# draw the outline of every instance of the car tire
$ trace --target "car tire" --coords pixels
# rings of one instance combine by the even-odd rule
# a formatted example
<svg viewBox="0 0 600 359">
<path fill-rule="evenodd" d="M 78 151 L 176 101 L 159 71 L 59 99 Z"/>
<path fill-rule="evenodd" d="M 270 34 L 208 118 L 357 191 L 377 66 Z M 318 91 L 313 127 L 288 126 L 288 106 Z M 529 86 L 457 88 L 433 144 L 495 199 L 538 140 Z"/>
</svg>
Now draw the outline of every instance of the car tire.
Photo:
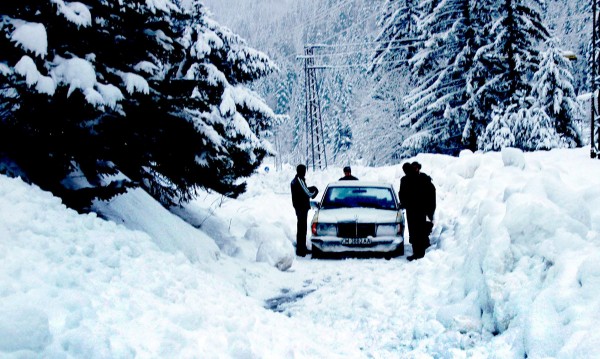
<svg viewBox="0 0 600 359">
<path fill-rule="evenodd" d="M 400 256 L 404 256 L 405 252 L 404 247 L 404 243 L 403 242 L 399 249 L 398 250 L 397 255 Z"/>
<path fill-rule="evenodd" d="M 318 259 L 323 258 L 323 251 L 314 246 L 312 248 L 312 252 L 311 259 Z"/>
<path fill-rule="evenodd" d="M 391 251 L 391 255 L 386 255 L 385 259 L 390 259 L 387 257 L 399 257 L 404 255 L 404 244 L 402 244 L 402 245 L 392 252 Z"/>
</svg>

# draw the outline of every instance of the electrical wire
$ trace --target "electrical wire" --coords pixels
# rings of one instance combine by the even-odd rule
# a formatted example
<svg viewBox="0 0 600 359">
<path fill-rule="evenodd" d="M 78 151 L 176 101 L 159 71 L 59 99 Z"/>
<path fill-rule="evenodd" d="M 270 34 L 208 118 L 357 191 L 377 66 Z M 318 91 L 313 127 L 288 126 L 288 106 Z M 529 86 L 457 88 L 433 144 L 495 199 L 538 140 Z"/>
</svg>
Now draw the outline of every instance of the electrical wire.
<svg viewBox="0 0 600 359">
<path fill-rule="evenodd" d="M 320 58 L 335 57 L 340 56 L 353 55 L 366 54 L 375 52 L 379 52 L 383 51 L 382 49 L 376 48 L 369 49 L 364 49 L 350 52 L 328 53 L 323 54 L 303 55 L 297 55 L 296 58 L 299 59 L 305 59 L 314 58 L 312 59 Z M 385 50 L 389 50 L 404 49 L 407 47 L 401 46 L 391 47 L 384 49 Z"/>
<path fill-rule="evenodd" d="M 362 67 L 367 68 L 374 65 L 373 64 L 373 63 L 368 62 L 370 63 L 353 64 L 341 65 L 314 65 L 306 67 L 309 69 L 330 69 L 351 68 Z M 405 64 L 409 62 L 409 60 L 391 60 L 387 61 L 382 61 L 377 63 L 377 65 L 386 64 Z"/>
<path fill-rule="evenodd" d="M 408 41 L 416 42 L 422 40 L 419 38 L 402 38 L 404 39 L 388 40 L 381 41 L 361 42 L 354 43 L 338 44 L 310 44 L 306 45 L 307 47 L 322 48 L 332 48 L 345 47 L 362 46 L 366 47 L 367 46 L 381 44 L 389 44 L 399 42 L 410 42 Z"/>
</svg>

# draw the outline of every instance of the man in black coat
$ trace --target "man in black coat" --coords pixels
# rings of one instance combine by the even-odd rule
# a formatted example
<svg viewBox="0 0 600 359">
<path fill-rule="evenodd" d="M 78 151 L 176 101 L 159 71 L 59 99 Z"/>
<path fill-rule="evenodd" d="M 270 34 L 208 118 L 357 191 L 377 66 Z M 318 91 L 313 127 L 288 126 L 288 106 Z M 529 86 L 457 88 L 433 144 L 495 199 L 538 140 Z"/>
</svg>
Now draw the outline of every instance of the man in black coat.
<svg viewBox="0 0 600 359">
<path fill-rule="evenodd" d="M 351 168 L 350 166 L 346 166 L 343 168 L 344 176 L 339 179 L 339 181 L 346 180 L 358 180 L 358 178 L 352 175 L 351 172 Z"/>
<path fill-rule="evenodd" d="M 417 173 L 420 179 L 420 183 L 422 195 L 423 206 L 425 213 L 429 220 L 429 222 L 433 222 L 433 218 L 435 213 L 436 207 L 436 189 L 434 185 L 430 176 L 423 172 L 420 171 L 422 167 L 420 163 L 414 160 L 411 164 Z"/>
<path fill-rule="evenodd" d="M 412 260 L 422 258 L 425 254 L 426 249 L 430 246 L 429 234 L 431 233 L 432 223 L 436 205 L 435 192 L 435 188 L 429 176 L 420 172 L 421 165 L 415 162 L 414 164 L 405 163 L 402 168 L 405 173 L 401 180 L 399 194 L 401 205 L 406 211 L 409 234 L 409 241 L 412 245 L 413 249 L 413 255 L 406 258 Z"/>
<path fill-rule="evenodd" d="M 290 183 L 293 207 L 294 207 L 297 218 L 296 250 L 296 254 L 303 257 L 306 255 L 307 249 L 306 244 L 307 222 L 307 216 L 310 209 L 310 199 L 316 197 L 318 193 L 318 189 L 315 186 L 307 187 L 305 180 L 306 166 L 302 164 L 299 164 L 296 169 L 297 174 Z"/>
</svg>

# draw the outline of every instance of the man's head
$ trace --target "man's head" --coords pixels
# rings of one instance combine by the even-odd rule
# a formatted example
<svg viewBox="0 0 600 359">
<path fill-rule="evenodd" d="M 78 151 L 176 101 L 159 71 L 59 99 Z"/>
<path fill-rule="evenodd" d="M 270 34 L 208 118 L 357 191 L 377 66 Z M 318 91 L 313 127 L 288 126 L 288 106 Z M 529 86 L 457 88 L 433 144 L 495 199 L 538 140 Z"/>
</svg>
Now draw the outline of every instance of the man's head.
<svg viewBox="0 0 600 359">
<path fill-rule="evenodd" d="M 297 175 L 302 178 L 305 176 L 306 172 L 307 169 L 305 165 L 301 164 L 299 164 L 296 169 Z"/>
<path fill-rule="evenodd" d="M 414 174 L 418 172 L 415 171 L 417 171 L 414 166 L 407 162 L 403 164 L 402 168 L 405 174 L 408 175 Z"/>
<path fill-rule="evenodd" d="M 417 173 L 419 173 L 421 169 L 421 164 L 419 162 L 415 161 L 413 162 L 412 162 L 411 166 L 414 168 Z"/>
<path fill-rule="evenodd" d="M 346 176 L 351 175 L 351 167 L 349 166 L 345 166 L 343 169 L 343 171 Z"/>
</svg>

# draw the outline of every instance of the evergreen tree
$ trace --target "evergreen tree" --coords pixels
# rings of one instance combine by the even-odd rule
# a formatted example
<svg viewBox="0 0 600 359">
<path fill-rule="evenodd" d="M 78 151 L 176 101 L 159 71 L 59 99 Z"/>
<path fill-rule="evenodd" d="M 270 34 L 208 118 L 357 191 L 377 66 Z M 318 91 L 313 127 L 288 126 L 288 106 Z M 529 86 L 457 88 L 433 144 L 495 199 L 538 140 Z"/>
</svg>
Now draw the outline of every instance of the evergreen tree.
<svg viewBox="0 0 600 359">
<path fill-rule="evenodd" d="M 508 109 L 499 113 L 494 113 L 493 118 L 484 135 L 482 151 L 497 151 L 505 147 L 516 147 L 526 151 L 549 150 L 553 148 L 561 148 L 568 147 L 569 144 L 567 139 L 557 133 L 553 125 L 552 120 L 542 108 L 533 106 L 526 103 L 520 104 L 511 104 Z"/>
<path fill-rule="evenodd" d="M 427 14 L 421 22 L 421 31 L 428 40 L 424 42 L 423 46 L 411 59 L 418 85 L 405 98 L 408 108 L 401 118 L 401 125 L 410 128 L 411 135 L 403 141 L 403 151 L 409 157 L 421 151 L 453 154 L 457 154 L 462 148 L 462 131 L 466 122 L 465 115 L 462 106 L 467 102 L 467 77 L 471 67 L 475 43 L 474 36 L 475 32 L 471 19 L 470 0 L 447 0 L 441 2 Z"/>
<path fill-rule="evenodd" d="M 557 47 L 555 42 L 550 40 L 546 51 L 542 52 L 540 65 L 538 70 L 532 77 L 532 91 L 531 96 L 523 97 L 518 103 L 512 104 L 502 113 L 495 115 L 484 134 L 483 145 L 483 150 L 499 150 L 504 147 L 517 147 L 527 151 L 548 150 L 554 148 L 569 148 L 581 145 L 580 135 L 573 123 L 575 118 L 581 114 L 574 91 L 568 61 Z"/>
<path fill-rule="evenodd" d="M 479 48 L 475 57 L 474 71 L 476 75 L 471 78 L 473 82 L 468 85 L 474 89 L 471 107 L 476 127 L 469 123 L 465 132 L 474 131 L 478 141 L 478 148 L 489 148 L 489 140 L 503 134 L 493 132 L 503 127 L 489 122 L 493 110 L 502 113 L 507 110 L 507 115 L 495 116 L 492 121 L 507 117 L 512 118 L 519 118 L 519 107 L 512 105 L 527 103 L 526 98 L 532 93 L 531 78 L 538 69 L 540 60 L 538 46 L 549 38 L 549 33 L 541 18 L 540 14 L 535 8 L 536 3 L 522 0 L 504 0 L 499 9 L 500 16 L 489 25 L 489 43 Z M 474 137 L 467 137 L 465 141 L 471 141 Z"/>
<path fill-rule="evenodd" d="M 581 94 L 591 91 L 591 67 L 588 60 L 591 58 L 592 22 L 592 8 L 593 2 L 588 0 L 577 0 L 573 1 L 557 0 L 546 0 L 546 7 L 545 18 L 556 39 L 558 46 L 576 56 L 576 60 L 571 62 L 571 71 L 574 76 L 573 81 L 573 85 L 576 93 Z"/>
<path fill-rule="evenodd" d="M 408 127 L 403 127 L 398 124 L 398 119 L 405 110 L 404 96 L 409 90 L 414 77 L 410 70 L 409 60 L 415 53 L 420 46 L 421 36 L 418 26 L 420 11 L 419 2 L 412 0 L 388 0 L 379 7 L 380 15 L 377 22 L 377 32 L 375 38 L 375 53 L 369 60 L 372 64 L 369 68 L 374 89 L 361 91 L 364 97 L 360 102 L 362 107 L 368 110 L 362 112 L 359 117 L 360 121 L 355 127 L 355 143 L 359 143 L 358 150 L 358 156 L 367 163 L 391 163 L 398 159 L 398 150 Z M 382 140 L 375 143 L 362 143 L 369 138 L 371 142 L 374 136 Z"/>
<path fill-rule="evenodd" d="M 418 23 L 420 15 L 418 2 L 415 0 L 387 0 L 385 4 L 383 15 L 378 21 L 378 25 L 381 30 L 376 37 L 377 46 L 377 50 L 373 58 L 373 69 L 380 69 L 388 71 L 402 67 L 406 67 L 406 60 L 410 59 L 417 49 L 418 40 L 419 34 Z"/>
<path fill-rule="evenodd" d="M 353 142 L 358 158 L 366 164 L 374 166 L 380 164 L 392 164 L 397 163 L 403 157 L 400 151 L 400 146 L 403 138 L 407 136 L 407 128 L 399 126 L 398 118 L 406 111 L 402 97 L 408 90 L 408 80 L 402 81 L 407 77 L 399 72 L 384 73 L 377 87 L 360 89 L 362 92 L 366 92 L 369 96 L 362 94 L 359 98 L 365 99 L 359 104 L 362 109 L 360 119 L 353 127 Z"/>
<path fill-rule="evenodd" d="M 292 94 L 293 84 L 297 79 L 297 75 L 293 72 L 289 71 L 283 79 L 277 85 L 276 97 L 277 105 L 275 109 L 277 113 L 282 114 L 289 113 L 291 108 Z"/>
<path fill-rule="evenodd" d="M 323 128 L 327 151 L 328 161 L 334 163 L 347 163 L 347 156 L 344 155 L 352 147 L 352 130 L 349 124 L 351 115 L 350 114 L 352 107 L 350 103 L 353 95 L 352 91 L 353 87 L 351 83 L 345 83 L 345 80 L 349 80 L 349 77 L 339 71 L 333 71 L 332 76 L 328 76 L 321 87 L 323 88 L 321 97 L 322 101 L 322 114 Z M 339 90 L 344 88 L 344 92 Z"/>
<path fill-rule="evenodd" d="M 194 0 L 187 8 L 174 1 L 143 1 L 109 2 L 98 0 L 86 0 L 76 3 L 26 1 L 3 2 L 0 7 L 4 16 L 0 24 L 0 62 L 2 66 L 0 96 L 0 152 L 17 163 L 32 182 L 61 196 L 73 207 L 85 207 L 92 197 L 108 198 L 132 185 L 140 185 L 166 205 L 192 199 L 199 186 L 235 197 L 245 189 L 239 179 L 252 174 L 270 148 L 261 140 L 277 117 L 258 95 L 247 88 L 246 84 L 273 71 L 274 67 L 265 55 L 248 47 L 241 38 L 209 19 L 202 5 Z M 90 187 L 72 197 L 64 179 L 73 171 L 80 171 Z M 46 45 L 44 52 L 31 45 L 23 34 L 33 30 Z M 128 178 L 124 181 L 114 176 L 120 172 Z"/>
<path fill-rule="evenodd" d="M 463 106 L 465 113 L 466 122 L 463 129 L 462 140 L 465 147 L 473 151 L 478 150 L 478 139 L 485 130 L 486 125 L 490 120 L 490 115 L 494 109 L 494 104 L 487 96 L 476 96 L 479 91 L 484 92 L 486 85 L 488 75 L 488 70 L 487 65 L 493 66 L 486 57 L 477 58 L 477 54 L 479 49 L 489 44 L 493 39 L 490 33 L 494 27 L 490 26 L 500 15 L 500 8 L 501 2 L 494 0 L 483 0 L 472 3 L 472 18 L 476 42 L 473 49 L 475 53 L 471 70 L 467 75 L 467 103 Z"/>
<path fill-rule="evenodd" d="M 563 56 L 563 52 L 559 49 L 556 41 L 552 38 L 548 43 L 547 50 L 543 52 L 539 69 L 533 76 L 533 96 L 537 101 L 537 105 L 548 115 L 551 120 L 553 128 L 562 139 L 556 147 L 574 147 L 581 146 L 581 136 L 574 123 L 576 119 L 583 117 L 583 111 L 577 100 L 573 84 L 574 79 L 570 71 L 571 63 Z"/>
<path fill-rule="evenodd" d="M 492 93 L 482 96 L 485 91 L 495 85 L 489 72 L 490 67 L 495 66 L 493 57 L 480 58 L 471 66 L 478 49 L 495 41 L 498 33 L 493 25 L 505 12 L 506 1 L 490 0 L 469 1 L 469 8 L 473 42 L 461 52 L 458 47 L 449 46 L 454 42 L 458 43 L 461 26 L 466 26 L 459 15 L 436 13 L 434 9 L 453 8 L 456 0 L 403 1 L 399 0 L 382 1 L 310 0 L 303 1 L 283 0 L 275 2 L 271 0 L 240 1 L 206 0 L 219 16 L 222 22 L 241 32 L 252 43 L 269 52 L 284 70 L 289 69 L 300 79 L 304 78 L 303 63 L 297 56 L 306 44 L 327 44 L 335 47 L 344 44 L 369 44 L 361 47 L 337 48 L 337 52 L 347 54 L 361 52 L 366 55 L 377 53 L 378 65 L 372 79 L 367 79 L 359 68 L 346 65 L 360 65 L 359 56 L 327 58 L 326 64 L 338 65 L 335 70 L 318 70 L 318 76 L 327 86 L 331 85 L 331 106 L 326 110 L 337 111 L 336 116 L 344 112 L 352 133 L 352 147 L 346 152 L 350 158 L 374 164 L 393 163 L 415 151 L 435 151 L 453 153 L 454 139 L 450 134 L 461 134 L 464 146 L 475 151 L 498 103 Z M 572 62 L 575 91 L 580 96 L 591 82 L 584 77 L 588 69 L 591 16 L 590 2 L 582 0 L 550 0 L 545 2 L 543 19 L 560 39 L 561 48 L 576 52 L 579 60 Z M 279 133 L 284 140 L 282 152 L 290 163 L 302 162 L 306 152 L 305 119 L 305 97 L 303 81 L 290 82 L 292 104 L 290 111 L 291 120 L 281 125 Z M 408 42 L 386 42 L 395 37 L 384 37 L 407 29 L 392 23 L 393 14 L 398 18 L 413 19 L 410 26 L 419 42 L 409 45 L 423 44 L 431 54 L 431 63 L 424 62 L 418 78 L 413 77 L 419 73 L 405 61 L 410 60 L 413 65 L 426 58 L 420 50 L 413 56 L 406 57 Z M 420 90 L 437 89 L 426 85 L 439 71 L 441 83 L 466 80 L 464 89 L 465 99 L 450 98 L 442 91 L 431 97 L 431 104 L 418 94 Z M 414 112 L 403 103 L 411 98 L 405 94 L 418 87 L 410 96 L 422 101 L 413 109 L 432 110 L 436 121 L 418 131 L 411 129 L 412 122 L 403 122 L 406 126 L 398 126 L 399 118 Z M 327 79 L 337 73 L 344 77 L 343 83 L 355 89 L 343 108 L 336 102 L 339 97 L 332 93 L 347 90 Z M 444 136 L 427 137 L 427 129 L 446 131 L 449 141 L 437 141 Z M 254 87 L 265 97 L 274 92 L 274 86 Z M 277 76 L 269 76 L 258 83 L 282 82 Z M 454 21 L 446 39 L 441 29 L 450 24 L 448 21 Z M 435 30 L 424 20 L 435 19 L 446 19 L 435 24 Z M 497 63 L 506 62 L 506 58 L 499 49 Z M 337 118 L 324 111 L 322 115 L 337 123 Z M 464 67 L 455 74 L 450 71 L 458 64 Z M 531 100 L 523 102 L 532 114 Z M 379 25 L 371 17 L 381 14 Z M 507 111 L 510 101 L 506 101 L 501 111 Z M 536 3 L 527 1 L 526 6 L 531 7 Z M 395 39 L 406 39 L 405 35 L 398 35 Z M 531 71 L 526 80 L 532 82 Z M 400 148 L 406 136 L 406 146 Z M 456 55 L 456 61 L 451 61 L 452 55 Z"/>
</svg>

